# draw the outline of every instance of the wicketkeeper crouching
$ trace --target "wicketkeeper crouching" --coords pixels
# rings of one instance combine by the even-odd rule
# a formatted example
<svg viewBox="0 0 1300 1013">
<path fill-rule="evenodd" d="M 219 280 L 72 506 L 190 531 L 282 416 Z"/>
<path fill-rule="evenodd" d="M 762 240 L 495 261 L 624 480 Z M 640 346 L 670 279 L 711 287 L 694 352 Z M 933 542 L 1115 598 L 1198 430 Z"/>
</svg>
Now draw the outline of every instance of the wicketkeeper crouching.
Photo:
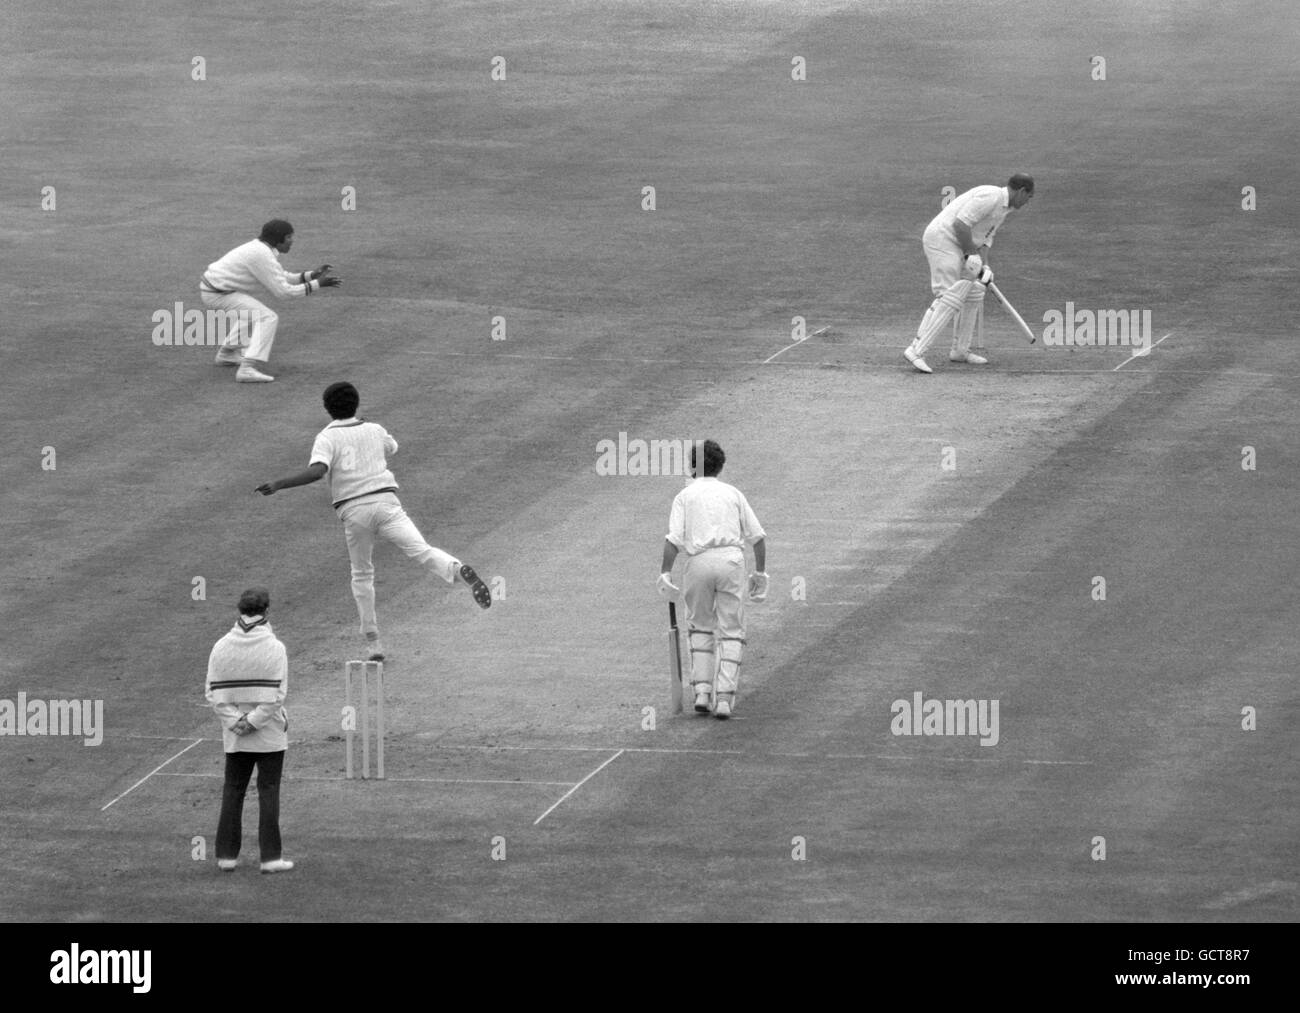
<svg viewBox="0 0 1300 1013">
<path fill-rule="evenodd" d="M 690 453 L 693 481 L 674 498 L 657 586 L 662 594 L 678 592 L 670 575 L 679 550 L 687 554 L 682 580 L 696 713 L 708 714 L 712 699 L 715 718 L 729 719 L 734 708 L 745 635 L 744 630 L 744 604 L 746 589 L 753 601 L 765 601 L 769 583 L 765 568 L 765 533 L 742 492 L 717 478 L 725 463 L 725 453 L 716 441 L 697 442 Z M 756 572 L 746 577 L 744 545 L 749 542 L 753 548 Z M 703 475 L 699 474 L 697 453 L 702 455 Z"/>
</svg>

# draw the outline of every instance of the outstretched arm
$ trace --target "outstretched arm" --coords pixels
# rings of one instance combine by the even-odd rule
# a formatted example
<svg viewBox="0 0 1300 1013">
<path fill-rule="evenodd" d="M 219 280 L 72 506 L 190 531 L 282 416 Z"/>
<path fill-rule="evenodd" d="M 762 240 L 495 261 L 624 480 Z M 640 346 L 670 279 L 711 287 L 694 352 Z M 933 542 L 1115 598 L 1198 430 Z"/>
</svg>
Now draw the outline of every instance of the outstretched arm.
<svg viewBox="0 0 1300 1013">
<path fill-rule="evenodd" d="M 268 496 L 282 489 L 310 484 L 319 480 L 326 474 L 327 468 L 325 464 L 317 462 L 312 464 L 305 470 L 297 474 L 260 485 L 253 491 Z"/>
</svg>

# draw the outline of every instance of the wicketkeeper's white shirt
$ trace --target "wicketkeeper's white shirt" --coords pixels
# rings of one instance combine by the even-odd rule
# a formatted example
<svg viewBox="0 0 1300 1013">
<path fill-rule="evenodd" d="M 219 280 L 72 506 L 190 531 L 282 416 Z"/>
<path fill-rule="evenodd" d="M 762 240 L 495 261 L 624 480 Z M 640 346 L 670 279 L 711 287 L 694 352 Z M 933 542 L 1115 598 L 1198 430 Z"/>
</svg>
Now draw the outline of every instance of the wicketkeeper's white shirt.
<svg viewBox="0 0 1300 1013">
<path fill-rule="evenodd" d="M 667 540 L 692 556 L 708 549 L 722 547 L 743 547 L 765 537 L 765 533 L 745 497 L 738 489 L 714 477 L 700 477 L 695 479 L 675 497 L 672 505 Z"/>
<path fill-rule="evenodd" d="M 305 272 L 291 274 L 285 270 L 278 260 L 278 252 L 259 238 L 237 247 L 209 266 L 203 277 L 210 287 L 219 293 L 239 292 L 256 295 L 259 285 L 280 298 L 308 295 L 320 288 L 320 281 L 307 281 Z"/>
<path fill-rule="evenodd" d="M 309 464 L 323 463 L 328 469 L 332 504 L 337 507 L 343 502 L 369 493 L 397 489 L 395 476 L 387 467 L 386 455 L 398 452 L 398 443 L 381 425 L 355 418 L 336 420 L 319 433 L 314 443 Z"/>
<path fill-rule="evenodd" d="M 943 243 L 959 246 L 953 223 L 959 220 L 970 227 L 973 239 L 977 246 L 992 246 L 993 236 L 996 230 L 1013 210 L 1009 203 L 1009 190 L 1005 187 L 986 185 L 972 188 L 953 199 L 931 222 L 925 232 L 924 241 L 932 245 Z"/>
</svg>

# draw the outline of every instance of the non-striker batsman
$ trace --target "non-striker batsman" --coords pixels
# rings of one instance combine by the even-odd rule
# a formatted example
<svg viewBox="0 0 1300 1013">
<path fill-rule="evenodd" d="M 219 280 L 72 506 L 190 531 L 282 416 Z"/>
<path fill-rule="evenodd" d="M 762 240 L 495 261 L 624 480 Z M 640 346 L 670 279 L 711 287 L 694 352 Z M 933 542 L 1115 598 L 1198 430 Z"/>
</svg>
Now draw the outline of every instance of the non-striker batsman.
<svg viewBox="0 0 1300 1013">
<path fill-rule="evenodd" d="M 679 551 L 687 553 L 681 589 L 685 604 L 695 712 L 708 714 L 712 700 L 715 718 L 728 719 L 734 708 L 745 637 L 744 608 L 746 590 L 754 601 L 766 600 L 769 579 L 765 571 L 765 533 L 742 492 L 717 478 L 727 460 L 720 445 L 711 439 L 692 446 L 691 465 L 694 480 L 676 496 L 672 505 L 658 583 L 661 592 L 676 593 L 670 574 Z M 746 579 L 745 544 L 752 544 L 756 571 Z"/>
</svg>

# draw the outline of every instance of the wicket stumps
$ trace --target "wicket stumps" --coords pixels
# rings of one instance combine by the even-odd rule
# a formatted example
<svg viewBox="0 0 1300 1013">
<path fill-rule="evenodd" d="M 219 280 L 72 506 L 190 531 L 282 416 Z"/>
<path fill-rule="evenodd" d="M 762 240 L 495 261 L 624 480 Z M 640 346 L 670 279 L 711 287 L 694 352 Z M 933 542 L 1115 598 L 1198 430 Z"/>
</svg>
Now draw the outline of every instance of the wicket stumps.
<svg viewBox="0 0 1300 1013">
<path fill-rule="evenodd" d="M 361 733 L 362 751 L 362 779 L 370 778 L 370 678 L 373 672 L 376 718 L 376 737 L 377 779 L 384 779 L 384 699 L 383 662 L 353 660 L 345 663 L 345 706 L 352 709 L 354 672 L 358 678 L 359 699 L 360 707 L 356 714 Z M 354 729 L 349 727 L 345 729 L 346 749 L 346 779 L 354 779 L 353 745 Z"/>
</svg>

